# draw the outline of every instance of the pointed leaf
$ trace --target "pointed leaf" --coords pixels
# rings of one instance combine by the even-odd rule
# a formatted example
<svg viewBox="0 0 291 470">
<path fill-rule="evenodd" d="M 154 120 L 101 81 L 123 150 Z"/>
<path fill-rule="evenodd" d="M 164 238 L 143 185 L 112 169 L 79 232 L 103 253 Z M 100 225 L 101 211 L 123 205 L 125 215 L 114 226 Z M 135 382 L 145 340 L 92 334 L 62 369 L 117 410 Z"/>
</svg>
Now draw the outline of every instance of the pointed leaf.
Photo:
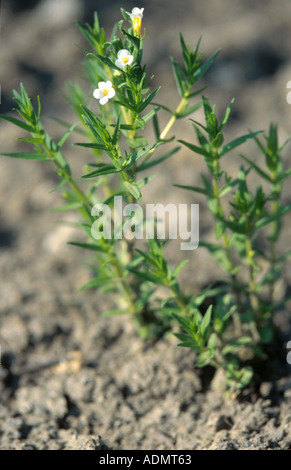
<svg viewBox="0 0 291 470">
<path fill-rule="evenodd" d="M 193 77 L 196 83 L 204 74 L 205 74 L 214 61 L 221 50 L 220 49 L 210 57 L 207 62 L 206 62 L 200 67 L 198 69 L 194 74 Z"/>
<path fill-rule="evenodd" d="M 201 155 L 206 157 L 210 157 L 210 153 L 206 150 L 195 145 L 184 141 L 185 140 L 177 140 L 184 145 L 194 152 Z"/>
<path fill-rule="evenodd" d="M 175 148 L 168 152 L 162 156 L 154 160 L 147 162 L 141 164 L 137 169 L 137 171 L 143 171 L 148 169 L 160 163 L 169 158 L 180 150 L 181 147 L 175 147 Z"/>
<path fill-rule="evenodd" d="M 291 204 L 288 205 L 280 207 L 278 211 L 274 214 L 262 218 L 255 224 L 255 228 L 258 229 L 259 229 L 278 219 L 279 219 L 285 214 L 291 211 Z"/>
<path fill-rule="evenodd" d="M 118 172 L 114 165 L 109 164 L 105 164 L 100 167 L 100 168 L 82 176 L 82 178 L 92 178 L 98 176 L 103 176 L 109 174 L 114 174 Z"/>
<path fill-rule="evenodd" d="M 177 119 L 183 118 L 193 113 L 199 109 L 201 108 L 202 104 L 203 103 L 199 103 L 191 107 L 187 107 L 184 111 L 182 111 L 176 115 Z"/>
<path fill-rule="evenodd" d="M 60 149 L 64 144 L 65 142 L 74 130 L 75 128 L 80 122 L 76 122 L 78 123 L 73 124 L 65 133 L 62 138 L 58 141 L 57 145 Z"/>
<path fill-rule="evenodd" d="M 143 272 L 135 270 L 131 268 L 128 270 L 137 276 L 147 281 L 151 282 L 155 284 L 159 284 L 162 282 L 157 277 L 146 272 Z"/>
<path fill-rule="evenodd" d="M 221 157 L 235 148 L 241 145 L 247 141 L 254 138 L 255 137 L 259 134 L 260 134 L 264 131 L 256 131 L 258 132 L 251 133 L 237 138 L 230 142 L 224 146 L 222 148 L 219 153 L 219 157 Z"/>
<path fill-rule="evenodd" d="M 67 211 L 74 210 L 78 209 L 82 207 L 82 203 L 80 202 L 71 202 L 73 203 L 66 204 L 62 206 L 55 208 L 54 208 L 49 212 L 54 212 L 52 213 L 59 212 L 63 212 Z"/>
<path fill-rule="evenodd" d="M 201 334 L 202 335 L 204 342 L 205 340 L 207 335 L 211 320 L 213 305 L 210 305 L 207 310 L 202 320 L 200 328 Z"/>
<path fill-rule="evenodd" d="M 137 200 L 141 200 L 141 193 L 136 183 L 125 181 L 124 184 L 128 192 Z"/>
<path fill-rule="evenodd" d="M 233 98 L 230 103 L 226 110 L 224 115 L 220 123 L 218 130 L 221 131 L 223 129 L 227 122 L 233 105 L 235 100 L 235 98 Z"/>
<path fill-rule="evenodd" d="M 175 58 L 171 57 L 172 66 L 179 94 L 183 98 L 185 94 L 186 88 L 188 82 L 184 72 L 180 65 L 178 63 Z"/>
<path fill-rule="evenodd" d="M 142 112 L 152 101 L 160 89 L 161 88 L 159 85 L 159 87 L 147 96 L 138 107 L 138 112 Z"/>
<path fill-rule="evenodd" d="M 93 244 L 88 243 L 72 242 L 68 242 L 69 245 L 74 245 L 72 246 L 80 247 L 84 249 L 94 251 L 103 252 L 103 250 L 100 246 Z"/>
<path fill-rule="evenodd" d="M 251 167 L 255 169 L 260 176 L 266 180 L 271 183 L 273 182 L 271 177 L 257 165 L 252 161 L 250 159 L 243 155 L 240 155 Z"/>
<path fill-rule="evenodd" d="M 179 264 L 175 269 L 173 273 L 173 277 L 177 277 L 180 272 L 183 268 L 183 267 L 190 261 L 186 259 L 184 260 L 180 263 Z"/>
<path fill-rule="evenodd" d="M 114 282 L 114 279 L 111 277 L 96 277 L 85 284 L 80 288 L 78 289 L 80 290 L 84 290 L 96 287 L 99 287 Z"/>
<path fill-rule="evenodd" d="M 2 114 L 0 114 L 0 119 L 2 119 L 12 123 L 17 126 L 26 130 L 30 132 L 32 132 L 34 131 L 33 127 L 28 124 L 17 119 L 13 117 Z"/>
<path fill-rule="evenodd" d="M 74 143 L 74 145 L 83 147 L 88 148 L 96 149 L 101 150 L 107 150 L 105 146 L 103 145 L 92 143 L 84 143 L 80 142 L 82 143 Z"/>
<path fill-rule="evenodd" d="M 0 153 L 0 155 L 13 158 L 25 159 L 29 160 L 46 161 L 50 161 L 52 160 L 48 158 L 47 155 L 39 153 L 34 153 L 20 152 L 18 153 Z"/>
<path fill-rule="evenodd" d="M 184 185 L 174 184 L 174 186 L 179 188 L 196 192 L 206 195 L 208 195 L 208 192 L 204 189 L 199 187 L 191 186 Z"/>
</svg>

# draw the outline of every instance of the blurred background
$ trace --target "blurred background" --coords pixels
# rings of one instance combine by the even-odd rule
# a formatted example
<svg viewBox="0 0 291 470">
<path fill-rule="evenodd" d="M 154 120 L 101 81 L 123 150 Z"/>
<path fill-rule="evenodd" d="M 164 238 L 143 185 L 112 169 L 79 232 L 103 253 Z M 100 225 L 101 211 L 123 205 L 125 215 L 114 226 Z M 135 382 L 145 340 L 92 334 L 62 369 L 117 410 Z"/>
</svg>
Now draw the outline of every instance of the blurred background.
<svg viewBox="0 0 291 470">
<path fill-rule="evenodd" d="M 1 10 L 1 113 L 10 113 L 13 107 L 12 92 L 22 81 L 33 101 L 40 95 L 42 106 L 42 121 L 56 140 L 62 132 L 49 117 L 54 116 L 73 123 L 75 119 L 63 96 L 66 80 L 78 80 L 81 72 L 80 62 L 83 58 L 85 42 L 76 25 L 76 20 L 93 24 L 93 11 L 98 11 L 101 24 L 109 37 L 115 23 L 121 18 L 120 6 L 130 12 L 134 6 L 144 7 L 143 27 L 147 30 L 144 45 L 144 58 L 149 75 L 154 74 L 153 87 L 162 85 L 156 100 L 175 109 L 179 100 L 171 68 L 170 55 L 182 60 L 178 35 L 182 32 L 187 43 L 193 47 L 202 35 L 201 49 L 206 60 L 220 47 L 221 52 L 204 79 L 208 86 L 205 94 L 216 107 L 219 117 L 232 98 L 236 99 L 225 136 L 232 139 L 251 130 L 267 129 L 271 121 L 278 123 L 281 142 L 291 133 L 291 107 L 287 102 L 287 84 L 291 77 L 291 0 L 243 0 L 179 0 L 158 0 L 136 1 L 64 0 L 3 0 Z M 0 257 L 6 256 L 8 247 L 16 249 L 23 240 L 22 254 L 28 263 L 38 247 L 45 247 L 50 252 L 62 253 L 64 233 L 58 241 L 49 241 L 47 232 L 54 231 L 56 216 L 47 213 L 58 201 L 58 193 L 47 195 L 57 182 L 56 176 L 49 166 L 31 162 L 12 161 L 2 158 L 1 162 L 0 181 L 0 220 Z M 199 183 L 200 173 L 205 167 L 201 158 L 184 150 L 165 163 L 156 172 L 158 177 L 144 191 L 144 201 L 200 203 L 202 212 L 206 206 L 202 199 L 172 187 L 173 183 L 193 185 Z M 0 122 L 1 151 L 8 152 L 23 150 L 23 143 L 17 141 L 19 130 L 5 122 Z M 195 138 L 189 121 L 178 122 L 174 131 L 178 137 L 189 141 Z M 201 237 L 213 236 L 206 211 L 200 219 Z M 241 162 L 233 153 L 223 160 L 229 172 L 236 172 Z M 198 265 L 205 267 L 208 262 L 204 249 L 189 254 Z M 80 163 L 80 155 L 70 142 L 67 148 L 68 158 Z M 208 279 L 209 270 L 201 269 L 198 282 L 204 283 Z M 249 156 L 256 156 L 255 145 L 249 144 Z M 194 117 L 199 120 L 204 118 L 201 110 Z M 287 188 L 285 198 L 289 202 L 290 196 Z M 289 158 L 286 150 L 286 167 Z M 31 263 L 29 269 L 37 269 Z M 290 234 L 287 227 L 286 238 Z"/>
</svg>

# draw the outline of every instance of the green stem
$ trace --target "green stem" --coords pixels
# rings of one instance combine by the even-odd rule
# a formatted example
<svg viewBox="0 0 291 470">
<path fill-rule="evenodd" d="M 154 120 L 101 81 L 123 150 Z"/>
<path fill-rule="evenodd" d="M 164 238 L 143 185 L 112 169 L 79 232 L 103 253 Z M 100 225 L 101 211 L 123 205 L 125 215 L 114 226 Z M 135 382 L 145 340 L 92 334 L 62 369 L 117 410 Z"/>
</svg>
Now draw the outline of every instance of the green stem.
<svg viewBox="0 0 291 470">
<path fill-rule="evenodd" d="M 249 236 L 247 236 L 246 241 L 246 259 L 249 266 L 249 279 L 250 297 L 250 301 L 254 314 L 254 321 L 250 323 L 250 328 L 253 338 L 256 343 L 260 342 L 260 336 L 257 329 L 257 325 L 259 324 L 260 318 L 260 307 L 259 300 L 257 294 L 257 289 L 255 276 L 255 272 L 253 262 L 253 257 L 254 253 L 251 240 Z"/>
<path fill-rule="evenodd" d="M 220 169 L 219 166 L 219 160 L 218 153 L 216 147 L 213 150 L 213 155 L 214 159 L 213 164 L 213 194 L 216 200 L 216 215 L 221 215 L 219 216 L 224 217 L 224 210 L 221 201 L 220 195 L 218 174 Z M 232 260 L 229 242 L 228 239 L 227 234 L 224 232 L 221 237 L 223 246 L 227 256 L 229 264 L 228 270 L 233 271 L 235 267 Z M 235 283 L 235 275 L 231 274 L 232 278 Z"/>
<path fill-rule="evenodd" d="M 181 113 L 187 106 L 188 102 L 188 98 L 187 98 L 190 91 L 185 94 L 185 95 L 180 102 L 175 112 L 171 117 L 167 123 L 163 130 L 160 134 L 159 139 L 161 141 L 165 139 L 175 123 L 178 117 L 179 113 Z M 149 152 L 143 161 L 144 165 L 154 153 L 155 152 L 157 147 L 156 147 L 149 151 Z"/>
<path fill-rule="evenodd" d="M 180 102 L 174 114 L 173 114 L 163 130 L 160 135 L 160 140 L 161 140 L 165 139 L 171 129 L 175 123 L 179 114 L 180 113 L 186 108 L 188 103 L 188 99 L 187 97 L 189 93 L 186 93 L 185 95 Z"/>
<path fill-rule="evenodd" d="M 107 252 L 110 259 L 111 264 L 115 271 L 117 278 L 124 293 L 126 298 L 127 298 L 130 311 L 131 314 L 135 315 L 138 313 L 136 308 L 135 301 L 135 295 L 129 284 L 123 277 L 122 267 L 118 259 L 116 253 L 112 254 L 110 250 L 111 246 L 103 239 L 101 239 L 105 252 Z M 92 208 L 91 202 L 64 168 L 56 161 L 55 156 L 53 151 L 48 148 L 46 144 L 43 144 L 43 147 L 48 156 L 52 159 L 57 166 L 62 172 L 65 178 L 71 186 L 79 198 L 90 208 Z"/>
</svg>

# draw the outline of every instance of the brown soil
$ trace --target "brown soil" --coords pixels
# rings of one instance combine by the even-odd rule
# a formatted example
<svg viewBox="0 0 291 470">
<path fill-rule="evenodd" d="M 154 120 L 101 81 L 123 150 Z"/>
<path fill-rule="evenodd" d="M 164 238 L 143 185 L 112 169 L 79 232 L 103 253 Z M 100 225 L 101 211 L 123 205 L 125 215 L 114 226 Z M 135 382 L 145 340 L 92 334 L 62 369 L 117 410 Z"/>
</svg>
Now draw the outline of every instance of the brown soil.
<svg viewBox="0 0 291 470">
<path fill-rule="evenodd" d="M 266 354 L 264 361 L 255 365 L 255 379 L 238 399 L 224 398 L 220 375 L 210 368 L 195 370 L 195 353 L 176 347 L 176 338 L 169 336 L 153 344 L 138 339 L 127 318 L 104 319 L 101 313 L 112 306 L 112 299 L 95 291 L 79 292 L 78 288 L 89 279 L 88 258 L 82 251 L 67 245 L 77 235 L 69 225 L 57 224 L 65 218 L 49 212 L 60 202 L 60 193 L 49 193 L 57 184 L 56 176 L 47 164 L 1 159 L 0 184 L 0 273 L 1 348 L 0 387 L 0 449 L 149 449 L 153 450 L 174 449 L 291 449 L 291 389 L 290 368 L 286 360 L 286 342 L 291 339 L 290 313 L 287 309 L 277 313 L 278 341 Z M 202 47 L 207 58 L 220 46 L 223 50 L 207 79 L 210 88 L 205 92 L 221 113 L 232 97 L 237 97 L 233 117 L 228 127 L 228 136 L 235 136 L 249 129 L 267 129 L 270 121 L 278 122 L 281 141 L 291 133 L 291 108 L 286 101 L 287 83 L 291 79 L 290 30 L 291 5 L 289 0 L 273 1 L 234 1 L 149 1 L 138 4 L 145 7 L 144 23 L 147 31 L 144 60 L 149 64 L 149 73 L 155 73 L 155 85 L 163 84 L 158 101 L 177 105 L 177 99 L 168 55 L 179 55 L 178 32 L 182 30 L 188 43 L 194 44 L 202 33 Z M 47 118 L 51 115 L 73 122 L 73 118 L 61 95 L 65 80 L 77 77 L 81 52 L 74 44 L 84 44 L 74 23 L 75 18 L 91 20 L 92 7 L 97 8 L 108 32 L 120 17 L 119 8 L 131 9 L 134 5 L 129 0 L 123 3 L 72 0 L 21 1 L 3 2 L 1 67 L 2 77 L 2 112 L 10 112 L 12 91 L 22 81 L 32 96 L 40 94 L 43 105 L 43 121 L 57 139 L 61 131 Z M 199 158 L 183 151 L 157 171 L 157 178 L 145 192 L 145 201 L 175 201 L 201 203 L 201 238 L 210 239 L 214 234 L 204 202 L 171 187 L 173 183 L 197 184 L 203 165 Z M 221 274 L 202 247 L 190 254 L 189 268 L 182 279 L 186 286 L 198 290 L 207 283 L 220 279 Z M 23 148 L 17 129 L 5 122 L 0 122 L 1 151 L 11 152 Z M 288 264 L 279 283 L 278 297 L 290 292 L 291 270 Z M 290 249 L 291 219 L 286 216 L 280 249 Z M 180 138 L 192 139 L 191 125 L 186 121 L 175 130 Z M 67 153 L 78 170 L 80 157 L 71 141 L 67 144 Z M 233 154 L 226 162 L 229 171 L 237 171 L 239 161 Z M 169 259 L 176 262 L 184 254 L 171 249 Z M 287 183 L 283 200 L 290 202 L 291 192 Z M 287 168 L 290 150 L 284 155 Z M 33 9 L 25 9 L 28 4 L 35 4 Z"/>
</svg>

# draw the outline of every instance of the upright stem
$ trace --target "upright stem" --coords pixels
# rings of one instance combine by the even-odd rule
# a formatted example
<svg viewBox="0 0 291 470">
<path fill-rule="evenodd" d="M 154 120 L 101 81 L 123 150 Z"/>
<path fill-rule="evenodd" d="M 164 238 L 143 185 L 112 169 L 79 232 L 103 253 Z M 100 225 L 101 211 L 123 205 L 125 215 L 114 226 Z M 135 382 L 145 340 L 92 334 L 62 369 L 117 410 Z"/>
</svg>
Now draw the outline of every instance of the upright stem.
<svg viewBox="0 0 291 470">
<path fill-rule="evenodd" d="M 138 312 L 136 308 L 135 299 L 135 295 L 130 285 L 123 276 L 122 267 L 115 253 L 113 254 L 111 251 L 111 246 L 107 243 L 105 239 L 101 239 L 101 243 L 103 244 L 104 250 L 108 254 L 109 258 L 121 287 L 127 299 L 130 311 L 131 314 L 136 315 Z M 57 166 L 62 172 L 65 178 L 82 202 L 90 209 L 92 208 L 92 203 L 66 170 L 56 161 L 55 156 L 53 151 L 49 149 L 47 145 L 44 142 L 43 148 L 47 154 L 54 162 Z"/>
<path fill-rule="evenodd" d="M 250 301 L 254 314 L 254 321 L 250 323 L 250 327 L 253 338 L 256 343 L 260 342 L 260 336 L 257 329 L 257 325 L 259 321 L 260 315 L 260 306 L 258 297 L 256 292 L 257 288 L 255 278 L 255 273 L 253 261 L 253 249 L 251 240 L 249 235 L 247 235 L 246 240 L 246 255 L 247 263 L 249 266 L 249 279 L 250 297 Z"/>
<path fill-rule="evenodd" d="M 185 95 L 180 102 L 174 114 L 173 114 L 163 130 L 160 135 L 160 140 L 161 140 L 165 139 L 171 129 L 175 123 L 177 119 L 177 117 L 186 107 L 188 102 L 187 95 L 186 93 Z"/>
<path fill-rule="evenodd" d="M 214 155 L 213 168 L 213 194 L 216 200 L 216 214 L 223 216 L 224 212 L 221 202 L 220 196 L 219 183 L 218 177 L 217 175 L 219 171 L 219 166 L 218 153 L 216 148 L 212 150 Z M 226 252 L 229 263 L 229 270 L 232 271 L 234 267 L 231 255 L 229 243 L 228 238 L 225 232 L 222 235 L 222 241 L 225 252 Z M 232 275 L 234 281 L 236 277 Z"/>
<path fill-rule="evenodd" d="M 174 113 L 169 120 L 160 134 L 159 138 L 160 140 L 164 140 L 167 136 L 170 130 L 171 130 L 177 119 L 179 114 L 180 113 L 186 108 L 188 103 L 188 99 L 187 97 L 189 92 L 185 94 L 185 95 L 180 102 Z M 156 150 L 157 146 L 150 151 L 149 152 L 143 161 L 143 164 L 145 164 L 153 154 Z"/>
</svg>

